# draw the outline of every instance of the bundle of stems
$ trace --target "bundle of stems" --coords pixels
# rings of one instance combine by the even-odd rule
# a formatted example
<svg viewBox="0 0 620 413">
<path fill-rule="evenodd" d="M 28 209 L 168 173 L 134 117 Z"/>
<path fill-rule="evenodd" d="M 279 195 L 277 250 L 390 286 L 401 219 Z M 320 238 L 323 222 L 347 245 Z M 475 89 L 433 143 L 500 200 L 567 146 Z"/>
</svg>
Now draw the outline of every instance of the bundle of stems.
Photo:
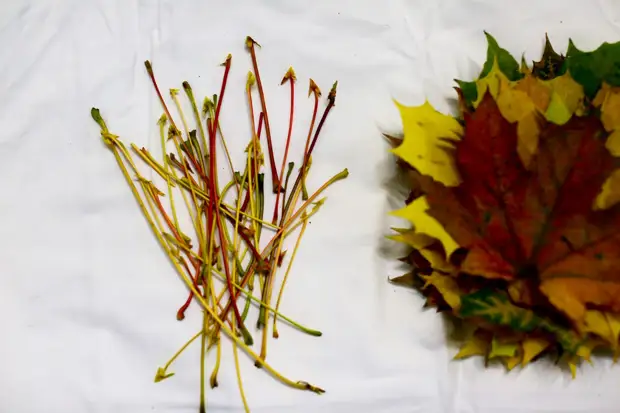
<svg viewBox="0 0 620 413">
<path fill-rule="evenodd" d="M 222 352 L 222 336 L 228 337 L 232 345 L 239 389 L 244 408 L 249 411 L 243 388 L 239 366 L 238 347 L 246 352 L 258 367 L 267 370 L 274 378 L 294 388 L 322 393 L 322 389 L 307 382 L 292 380 L 279 372 L 266 361 L 270 323 L 272 337 L 278 338 L 277 320 L 281 319 L 297 329 L 312 336 L 321 336 L 320 332 L 303 326 L 280 313 L 279 309 L 286 283 L 309 218 L 318 212 L 325 201 L 323 194 L 330 185 L 348 176 L 347 169 L 342 170 L 309 195 L 306 189 L 306 179 L 312 163 L 312 154 L 328 115 L 335 105 L 337 81 L 330 91 L 322 115 L 318 116 L 321 91 L 311 78 L 308 94 L 314 98 L 313 112 L 298 169 L 288 155 L 293 127 L 296 77 L 291 67 L 280 82 L 290 86 L 290 111 L 284 152 L 280 163 L 275 159 L 268 113 L 256 55 L 257 42 L 247 36 L 245 44 L 252 62 L 245 89 L 252 132 L 247 145 L 243 148 L 246 158 L 241 168 L 235 169 L 219 122 L 232 60 L 229 54 L 223 64 L 223 76 L 219 94 L 205 99 L 200 112 L 191 85 L 186 81 L 181 84 L 198 128 L 190 130 L 176 89 L 170 89 L 171 102 L 167 103 L 158 85 L 151 63 L 146 60 L 145 67 L 164 112 L 158 121 L 161 156 L 158 160 L 148 149 L 131 144 L 129 149 L 117 135 L 110 132 L 98 109 L 92 108 L 91 115 L 100 126 L 102 140 L 114 156 L 151 229 L 188 290 L 188 296 L 175 314 L 181 321 L 193 301 L 204 315 L 198 330 L 164 366 L 157 369 L 155 382 L 174 376 L 168 370 L 176 358 L 196 341 L 200 341 L 200 412 L 206 411 L 206 383 L 207 355 L 214 349 L 216 353 L 209 382 L 211 388 L 216 387 Z M 260 351 L 253 350 L 254 339 L 248 327 L 248 315 L 253 302 L 259 309 L 256 329 L 260 337 Z M 271 192 L 265 188 L 264 159 L 261 142 L 263 131 L 267 142 Z M 223 152 L 228 179 L 220 180 L 217 149 Z M 271 193 L 276 198 L 271 219 L 265 217 L 266 196 Z M 297 237 L 287 266 L 284 246 L 289 235 Z M 285 267 L 275 305 L 273 298 L 277 270 Z M 158 185 L 137 168 L 138 163 L 154 172 L 150 174 L 162 182 Z M 169 107 L 174 107 L 181 122 L 175 122 Z M 261 110 L 256 110 L 254 101 L 257 92 Z M 186 208 L 187 216 L 181 215 L 180 204 Z M 296 169 L 296 179 L 290 179 Z"/>
</svg>

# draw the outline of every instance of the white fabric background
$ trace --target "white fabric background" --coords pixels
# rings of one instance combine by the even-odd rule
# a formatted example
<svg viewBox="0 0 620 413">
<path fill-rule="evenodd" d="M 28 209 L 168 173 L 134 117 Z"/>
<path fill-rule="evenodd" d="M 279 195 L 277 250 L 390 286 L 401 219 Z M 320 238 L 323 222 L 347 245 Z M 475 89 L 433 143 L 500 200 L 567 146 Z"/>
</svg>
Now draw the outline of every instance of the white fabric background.
<svg viewBox="0 0 620 413">
<path fill-rule="evenodd" d="M 466 413 L 618 412 L 620 367 L 598 359 L 595 367 L 582 366 L 577 380 L 545 363 L 507 374 L 499 367 L 483 372 L 480 360 L 451 362 L 455 350 L 447 346 L 441 317 L 421 310 L 422 300 L 414 293 L 388 285 L 386 275 L 399 275 L 382 237 L 389 231 L 388 210 L 401 206 L 385 190 L 386 168 L 391 162 L 379 130 L 398 130 L 399 118 L 391 98 L 410 104 L 421 104 L 426 97 L 439 108 L 448 111 L 454 78 L 471 78 L 478 73 L 486 54 L 485 29 L 517 57 L 525 50 L 527 60 L 538 59 L 546 31 L 559 51 L 565 51 L 569 35 L 581 49 L 590 49 L 604 41 L 620 41 L 620 3 L 614 0 L 429 0 L 269 1 L 93 0 L 2 1 L 0 8 L 0 235 L 0 413 L 88 413 L 197 412 L 198 380 L 198 348 L 192 347 L 172 368 L 178 375 L 154 385 L 154 373 L 195 330 L 199 319 L 194 305 L 185 323 L 175 321 L 175 311 L 185 297 L 185 289 L 157 245 L 113 159 L 100 140 L 98 128 L 88 115 L 91 106 L 100 107 L 112 130 L 126 141 L 157 148 L 156 121 L 161 111 L 143 67 L 144 59 L 152 60 L 162 88 L 176 87 L 187 78 L 200 96 L 217 91 L 222 72 L 216 65 L 232 52 L 233 68 L 221 119 L 231 145 L 240 145 L 248 138 L 242 90 L 250 61 L 242 46 L 247 34 L 262 44 L 259 59 L 276 136 L 286 133 L 288 90 L 277 85 L 290 64 L 299 74 L 297 126 L 304 131 L 312 102 L 304 97 L 309 75 L 327 92 L 333 80 L 339 80 L 338 100 L 314 156 L 314 185 L 347 166 L 351 176 L 328 191 L 328 202 L 309 227 L 283 303 L 284 313 L 325 333 L 317 340 L 282 326 L 280 340 L 270 345 L 269 360 L 286 375 L 323 386 L 328 392 L 321 396 L 286 388 L 242 358 L 246 392 L 253 412 Z M 208 412 L 242 411 L 229 352 L 220 373 L 220 388 L 208 393 Z M 277 154 L 282 152 L 282 139 L 277 139 Z"/>
</svg>

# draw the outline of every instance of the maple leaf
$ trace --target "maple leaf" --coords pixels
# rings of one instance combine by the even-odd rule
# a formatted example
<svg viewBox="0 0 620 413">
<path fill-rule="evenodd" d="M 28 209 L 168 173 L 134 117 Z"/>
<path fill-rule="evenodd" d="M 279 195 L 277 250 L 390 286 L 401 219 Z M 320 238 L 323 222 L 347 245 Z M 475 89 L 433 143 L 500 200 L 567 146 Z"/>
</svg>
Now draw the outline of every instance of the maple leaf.
<svg viewBox="0 0 620 413">
<path fill-rule="evenodd" d="M 547 36 L 542 57 L 530 70 L 522 57 L 521 65 L 487 33 L 487 59 L 478 78 L 470 82 L 458 81 L 459 115 L 455 118 L 438 113 L 428 102 L 415 108 L 397 104 L 405 128 L 401 140 L 390 140 L 413 189 L 405 207 L 392 213 L 411 222 L 411 228 L 397 229 L 392 239 L 406 244 L 412 250 L 402 260 L 415 268 L 402 279 L 426 296 L 426 306 L 437 306 L 476 328 L 455 359 L 479 354 L 502 362 L 508 370 L 526 364 L 555 348 L 575 376 L 580 359 L 589 361 L 594 347 L 612 349 L 615 359 L 620 352 L 620 184 L 620 43 L 606 44 L 591 52 L 581 52 L 570 41 L 566 57 L 556 53 Z"/>
<path fill-rule="evenodd" d="M 550 341 L 544 338 L 538 337 L 528 337 L 521 342 L 523 352 L 523 356 L 521 362 L 522 366 L 524 366 L 531 362 L 532 360 L 544 351 L 551 345 Z"/>
<path fill-rule="evenodd" d="M 500 47 L 495 38 L 485 31 L 484 33 L 488 43 L 487 54 L 487 58 L 479 77 L 483 77 L 490 72 L 494 61 L 497 61 L 500 69 L 510 80 L 516 80 L 522 77 L 519 64 L 508 51 Z"/>
<path fill-rule="evenodd" d="M 576 353 L 582 342 L 579 336 L 568 330 L 536 315 L 532 310 L 519 307 L 511 303 L 506 294 L 488 289 L 481 290 L 461 297 L 461 305 L 458 314 L 462 317 L 477 317 L 494 325 L 510 327 L 514 331 L 528 333 L 544 331 L 554 335 L 564 350 L 572 354 Z"/>
<path fill-rule="evenodd" d="M 584 319 L 578 328 L 585 333 L 593 333 L 605 341 L 614 352 L 614 359 L 616 359 L 620 353 L 620 350 L 618 342 L 620 335 L 620 315 L 607 313 L 595 310 L 587 310 Z"/>
<path fill-rule="evenodd" d="M 458 182 L 454 170 L 453 160 L 445 150 L 446 140 L 457 139 L 462 129 L 457 120 L 450 116 L 436 111 L 427 100 L 423 105 L 415 107 L 409 107 L 396 103 L 400 113 L 406 138 L 402 140 L 401 144 L 392 150 L 393 153 L 420 172 L 434 176 L 446 185 L 453 185 Z"/>
<path fill-rule="evenodd" d="M 542 58 L 537 62 L 533 62 L 532 72 L 536 77 L 547 80 L 556 77 L 561 71 L 566 57 L 556 53 L 551 44 L 547 35 L 545 35 L 545 45 Z"/>
<path fill-rule="evenodd" d="M 613 255 L 620 249 L 620 236 L 615 235 L 613 223 L 618 223 L 620 210 L 591 211 L 599 190 L 615 168 L 614 159 L 605 148 L 606 133 L 597 116 L 574 117 L 564 125 L 546 124 L 541 132 L 539 148 L 531 171 L 526 170 L 517 153 L 517 127 L 502 117 L 497 104 L 488 92 L 476 111 L 467 117 L 463 138 L 455 143 L 455 159 L 462 182 L 458 187 L 447 187 L 433 180 L 420 176 L 428 205 L 427 213 L 443 227 L 458 245 L 467 249 L 468 253 L 460 267 L 461 271 L 490 278 L 518 279 L 527 278 L 540 279 L 541 289 L 552 303 L 576 320 L 582 318 L 586 303 L 610 306 L 620 312 L 620 294 L 616 298 L 599 295 L 607 288 L 620 292 L 620 275 L 613 279 L 613 273 L 620 274 L 620 261 Z"/>
<path fill-rule="evenodd" d="M 463 344 L 459 351 L 454 357 L 456 359 L 460 359 L 469 357 L 477 355 L 486 355 L 490 349 L 491 343 L 493 337 L 486 330 L 480 329 L 472 333 L 474 334 Z"/>
<path fill-rule="evenodd" d="M 496 100 L 503 117 L 510 122 L 518 122 L 518 152 L 526 167 L 529 167 L 532 156 L 536 150 L 540 131 L 537 119 L 537 114 L 542 114 L 548 121 L 561 125 L 565 123 L 576 113 L 582 114 L 584 110 L 584 99 L 583 86 L 576 82 L 567 70 L 549 80 L 542 80 L 531 73 L 525 74 L 523 78 L 512 82 L 499 66 L 499 62 L 496 57 L 491 63 L 491 69 L 473 83 L 476 88 L 476 99 L 470 102 L 462 101 L 465 95 L 459 89 L 460 104 L 461 108 L 472 108 L 462 112 L 468 113 L 477 108 L 486 92 L 490 93 Z"/>
<path fill-rule="evenodd" d="M 424 275 L 420 277 L 425 281 L 425 285 L 421 288 L 424 289 L 432 285 L 441 295 L 444 300 L 452 309 L 457 310 L 461 307 L 461 292 L 454 278 L 444 275 L 434 271 L 431 275 Z"/>
<path fill-rule="evenodd" d="M 403 208 L 392 212 L 392 215 L 406 219 L 415 225 L 415 232 L 419 234 L 439 240 L 447 256 L 452 255 L 459 247 L 459 245 L 442 225 L 439 221 L 427 213 L 429 206 L 426 195 L 419 197 Z"/>
<path fill-rule="evenodd" d="M 400 286 L 413 288 L 422 287 L 423 283 L 416 275 L 414 272 L 409 272 L 400 276 L 391 278 L 388 280 L 392 283 Z"/>
<path fill-rule="evenodd" d="M 575 80 L 583 86 L 586 96 L 593 98 L 603 83 L 606 83 L 613 86 L 620 86 L 620 42 L 611 44 L 606 42 L 602 44 L 595 50 L 588 52 L 584 52 L 576 48 L 571 39 L 567 52 L 567 57 L 562 70 L 570 70 Z"/>
<path fill-rule="evenodd" d="M 495 63 L 499 70 L 508 80 L 518 80 L 524 75 L 518 63 L 514 58 L 506 49 L 501 48 L 496 40 L 489 33 L 484 32 L 487 42 L 487 56 L 486 61 L 478 77 L 480 79 L 486 77 L 492 70 Z M 460 80 L 455 80 L 462 92 L 465 102 L 469 103 L 477 100 L 479 93 L 475 82 L 468 82 Z"/>
<path fill-rule="evenodd" d="M 496 336 L 491 340 L 491 347 L 487 356 L 488 360 L 498 359 L 503 363 L 508 371 L 512 370 L 515 367 L 521 362 L 522 358 L 521 350 L 518 342 L 510 341 L 507 342 Z"/>
<path fill-rule="evenodd" d="M 518 307 L 511 303 L 507 296 L 499 293 L 486 289 L 461 297 L 461 306 L 458 314 L 463 317 L 480 317 L 493 324 L 510 326 L 514 331 L 531 332 L 541 327 L 542 321 L 532 311 Z"/>
<path fill-rule="evenodd" d="M 607 148 L 614 156 L 618 156 L 620 153 L 620 87 L 613 87 L 606 83 L 604 83 L 592 103 L 594 107 L 599 109 L 601 113 L 601 120 L 606 130 L 611 134 L 607 141 Z"/>
</svg>

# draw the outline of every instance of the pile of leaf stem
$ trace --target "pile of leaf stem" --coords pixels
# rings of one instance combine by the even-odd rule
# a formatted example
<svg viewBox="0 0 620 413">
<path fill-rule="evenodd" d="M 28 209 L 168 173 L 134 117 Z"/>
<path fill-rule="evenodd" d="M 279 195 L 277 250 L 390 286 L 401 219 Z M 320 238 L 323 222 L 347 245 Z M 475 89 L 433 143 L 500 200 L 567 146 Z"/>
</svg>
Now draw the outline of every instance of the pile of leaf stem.
<svg viewBox="0 0 620 413">
<path fill-rule="evenodd" d="M 332 87 L 320 120 L 316 123 L 321 91 L 311 78 L 309 92 L 314 98 L 314 108 L 300 165 L 293 184 L 290 179 L 296 164 L 287 160 L 293 127 L 296 77 L 292 68 L 287 71 L 280 84 L 290 84 L 290 103 L 289 124 L 283 157 L 279 165 L 275 159 L 269 118 L 255 50 L 258 44 L 248 36 L 245 43 L 252 60 L 253 70 L 248 73 L 245 91 L 253 133 L 245 150 L 247 155 L 241 172 L 235 169 L 222 130 L 220 119 L 232 57 L 228 56 L 223 64 L 224 72 L 219 94 L 205 99 L 200 113 L 190 83 L 183 81 L 183 89 L 190 104 L 197 129 L 190 130 L 178 96 L 179 90 L 170 88 L 170 96 L 181 120 L 178 127 L 160 90 L 150 62 L 146 61 L 145 66 L 164 111 L 158 122 L 162 156 L 160 162 L 145 148 L 131 144 L 129 150 L 118 137 L 110 132 L 98 109 L 92 108 L 91 115 L 100 126 L 103 141 L 112 152 L 151 229 L 189 291 L 187 298 L 177 312 L 177 319 L 182 321 L 192 301 L 198 302 L 204 315 L 200 328 L 156 374 L 156 382 L 172 376 L 167 369 L 194 341 L 200 339 L 201 354 L 200 373 L 200 412 L 206 411 L 206 374 L 207 354 L 215 348 L 216 356 L 209 382 L 211 388 L 216 387 L 222 352 L 222 332 L 231 339 L 239 389 L 245 410 L 249 411 L 243 388 L 238 357 L 238 346 L 247 353 L 259 368 L 263 368 L 280 381 L 294 388 L 322 393 L 322 389 L 303 381 L 290 380 L 266 362 L 269 331 L 269 321 L 272 316 L 272 336 L 278 339 L 277 319 L 282 319 L 300 331 L 313 336 L 320 336 L 322 332 L 302 326 L 279 312 L 284 289 L 296 254 L 310 217 L 317 213 L 326 199 L 321 195 L 330 185 L 348 176 L 347 168 L 338 173 L 309 195 L 306 188 L 306 178 L 310 170 L 312 154 L 324 124 L 335 103 L 337 83 Z M 296 232 L 297 238 L 280 286 L 275 307 L 272 303 L 277 269 L 283 267 L 285 238 Z M 259 355 L 252 349 L 254 339 L 247 326 L 251 302 L 259 306 L 257 325 L 261 335 Z M 261 142 L 264 129 L 267 145 L 273 191 L 265 190 L 264 159 Z M 142 174 L 134 161 L 136 156 L 166 184 L 165 192 Z M 221 186 L 218 174 L 218 142 L 223 147 L 230 179 Z M 191 231 L 183 231 L 179 214 L 180 200 L 191 218 Z M 265 197 L 270 191 L 276 198 L 271 222 L 265 216 Z M 258 123 L 253 95 L 257 89 L 260 100 Z M 254 292 L 258 281 L 260 297 Z M 261 248 L 266 235 L 268 242 Z"/>
</svg>

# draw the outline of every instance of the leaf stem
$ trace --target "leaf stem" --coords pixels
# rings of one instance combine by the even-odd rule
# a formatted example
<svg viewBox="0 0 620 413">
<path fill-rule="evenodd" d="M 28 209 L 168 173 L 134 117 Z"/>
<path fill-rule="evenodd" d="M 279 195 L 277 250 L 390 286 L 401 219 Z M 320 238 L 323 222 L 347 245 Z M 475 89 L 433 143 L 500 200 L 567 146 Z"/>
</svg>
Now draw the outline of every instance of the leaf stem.
<svg viewBox="0 0 620 413">
<path fill-rule="evenodd" d="M 149 60 L 146 60 L 144 63 L 148 74 L 152 82 L 158 97 L 169 120 L 171 124 L 174 128 L 178 130 L 170 113 L 161 93 L 156 81 L 155 78 L 152 66 Z"/>
<path fill-rule="evenodd" d="M 301 220 L 302 226 L 295 245 L 282 282 L 276 303 L 275 310 L 273 318 L 273 338 L 279 338 L 279 334 L 277 328 L 277 314 L 283 294 L 293 262 L 301 242 L 302 237 L 307 227 L 308 219 L 307 215 L 303 214 Z"/>
<path fill-rule="evenodd" d="M 313 201 L 332 184 L 347 177 L 349 173 L 346 168 L 335 175 L 325 183 L 313 194 L 302 205 L 280 228 L 263 249 L 262 256 L 264 258 L 268 256 L 272 252 L 274 244 L 277 240 L 296 219 L 308 206 Z M 241 281 L 239 285 L 243 288 L 256 270 L 256 264 L 254 263 L 250 267 Z M 219 317 L 225 319 L 230 309 L 230 303 L 228 303 Z"/>
<path fill-rule="evenodd" d="M 269 159 L 271 168 L 272 176 L 273 192 L 276 193 L 280 191 L 280 182 L 276 168 L 272 142 L 271 132 L 266 103 L 258 66 L 255 49 L 255 45 L 259 45 L 248 35 L 245 43 L 250 53 L 252 61 L 260 99 L 261 103 L 262 111 L 264 114 L 264 122 L 269 155 Z"/>
<path fill-rule="evenodd" d="M 296 79 L 296 77 L 292 67 L 290 67 L 282 79 L 281 85 L 288 81 L 290 85 L 290 105 L 289 124 L 284 153 L 280 170 L 280 177 L 284 176 L 284 170 L 288 154 L 293 125 L 294 113 L 295 106 L 294 103 L 295 99 L 294 86 Z M 277 191 L 273 217 L 272 222 L 275 226 L 277 224 L 278 212 L 281 190 Z"/>
<path fill-rule="evenodd" d="M 313 93 L 314 97 L 314 106 L 310 125 L 303 154 L 305 160 L 307 156 L 312 135 L 318 111 L 319 99 L 321 95 L 321 92 L 318 86 L 314 81 L 315 80 L 310 79 L 309 83 L 309 87 L 308 96 Z M 308 166 L 306 166 L 306 169 L 302 169 L 303 176 L 302 179 L 302 200 L 307 200 L 308 196 L 306 185 L 306 177 Z M 311 162 L 311 158 L 308 155 L 308 163 Z"/>
<path fill-rule="evenodd" d="M 295 205 L 298 198 L 296 191 L 305 173 L 309 158 L 310 158 L 319 136 L 327 117 L 331 110 L 335 105 L 337 82 L 335 82 L 328 96 L 328 103 L 320 120 L 311 143 L 304 155 L 304 160 L 292 190 L 291 191 L 291 195 L 288 200 L 285 207 L 285 216 L 281 217 L 281 221 L 284 221 L 291 205 Z"/>
<path fill-rule="evenodd" d="M 218 100 L 214 121 L 207 125 L 209 132 L 210 173 L 209 180 L 211 196 L 210 195 L 211 226 L 214 218 L 219 234 L 219 239 L 221 247 L 227 287 L 231 298 L 229 302 L 232 303 L 234 314 L 236 318 L 238 326 L 242 333 L 246 344 L 251 345 L 253 340 L 242 319 L 236 303 L 236 295 L 232 283 L 228 257 L 228 249 L 221 218 L 219 208 L 213 209 L 214 204 L 218 204 L 218 196 L 215 184 L 217 179 L 216 168 L 216 147 L 215 143 L 217 130 L 215 126 L 217 124 L 220 109 L 222 103 L 231 60 L 227 59 L 225 63 L 225 69 L 220 96 Z"/>
<path fill-rule="evenodd" d="M 111 135 L 100 116 L 98 110 L 94 109 L 91 112 L 96 121 L 102 126 L 102 138 L 105 144 L 111 149 L 130 188 L 149 226 L 169 258 L 175 269 L 187 287 L 194 293 L 196 298 L 222 331 L 251 357 L 255 360 L 260 357 L 247 346 L 227 327 L 223 321 L 196 289 L 193 283 L 184 272 L 168 247 L 160 232 L 158 231 L 150 214 L 146 208 L 123 162 L 116 146 L 120 144 L 114 135 Z M 312 391 L 319 394 L 324 393 L 324 390 L 309 383 L 302 381 L 293 381 L 282 375 L 266 362 L 262 362 L 262 367 L 271 374 L 278 380 L 287 385 L 296 389 Z M 344 171 L 339 174 L 337 175 L 342 175 Z"/>
<path fill-rule="evenodd" d="M 285 183 L 283 193 L 283 200 L 287 198 L 286 197 L 288 190 L 289 180 L 295 165 L 294 162 L 289 162 L 285 180 Z M 281 205 L 282 210 L 280 215 L 284 215 L 285 209 L 285 202 L 283 201 Z"/>
<path fill-rule="evenodd" d="M 182 83 L 183 88 L 190 103 L 197 125 L 198 123 L 202 145 L 202 149 L 200 145 L 196 144 L 196 149 L 201 162 L 203 171 L 207 170 L 206 158 L 208 155 L 208 148 L 206 139 L 206 135 L 204 130 L 194 95 L 191 86 L 187 80 Z"/>
<path fill-rule="evenodd" d="M 163 368 L 159 369 L 156 375 L 155 382 L 159 382 L 166 378 L 170 377 L 174 375 L 174 373 L 167 373 L 168 369 L 172 364 L 191 344 L 199 337 L 203 334 L 202 330 L 197 333 L 184 344 L 168 361 Z"/>
</svg>

